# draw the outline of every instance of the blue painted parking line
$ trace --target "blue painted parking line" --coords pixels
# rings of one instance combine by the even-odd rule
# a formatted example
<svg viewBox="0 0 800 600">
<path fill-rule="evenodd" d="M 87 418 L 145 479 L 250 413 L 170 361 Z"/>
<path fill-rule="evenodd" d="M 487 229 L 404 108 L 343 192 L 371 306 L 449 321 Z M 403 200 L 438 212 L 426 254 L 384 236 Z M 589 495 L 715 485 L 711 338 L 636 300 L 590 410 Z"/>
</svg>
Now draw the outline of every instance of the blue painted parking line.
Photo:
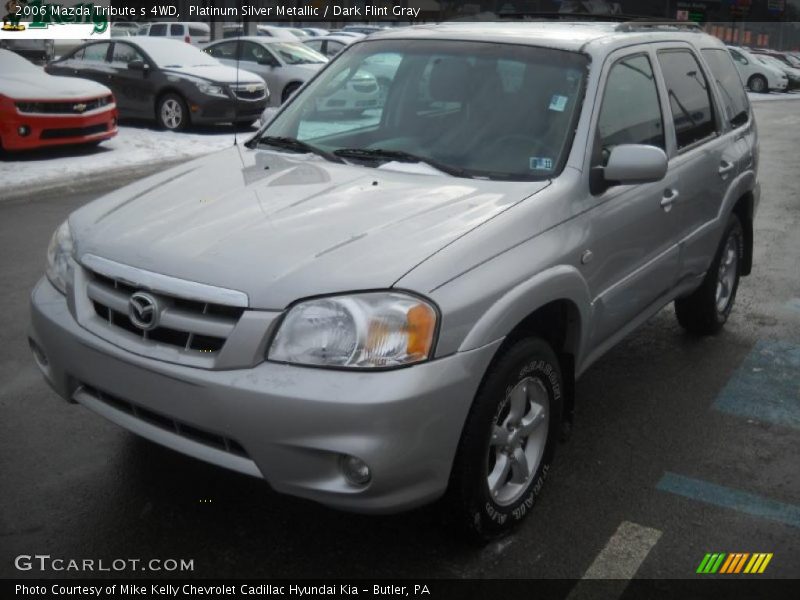
<svg viewBox="0 0 800 600">
<path fill-rule="evenodd" d="M 709 504 L 735 510 L 757 517 L 779 522 L 795 527 L 800 528 L 800 506 L 780 502 L 769 498 L 669 472 L 666 472 L 657 485 L 657 489 Z"/>
<path fill-rule="evenodd" d="M 800 346 L 786 341 L 759 341 L 723 389 L 712 407 L 723 412 L 757 420 L 800 429 Z"/>
</svg>

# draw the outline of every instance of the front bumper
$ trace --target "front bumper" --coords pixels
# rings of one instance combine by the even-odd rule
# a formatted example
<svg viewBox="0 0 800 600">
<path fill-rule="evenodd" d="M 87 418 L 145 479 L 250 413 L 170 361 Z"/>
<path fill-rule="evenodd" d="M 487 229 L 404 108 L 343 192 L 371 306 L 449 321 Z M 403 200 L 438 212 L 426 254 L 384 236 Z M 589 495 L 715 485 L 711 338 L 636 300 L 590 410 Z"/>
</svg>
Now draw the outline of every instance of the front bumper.
<svg viewBox="0 0 800 600">
<path fill-rule="evenodd" d="M 125 351 L 82 328 L 71 315 L 65 298 L 43 278 L 32 292 L 30 338 L 40 368 L 55 392 L 150 440 L 202 460 L 265 479 L 277 491 L 306 498 L 341 509 L 375 513 L 396 512 L 435 500 L 445 492 L 462 427 L 483 373 L 500 343 L 408 368 L 379 372 L 354 372 L 297 367 L 264 362 L 251 369 L 207 370 L 161 362 Z M 368 463 L 373 477 L 365 487 L 354 486 L 346 481 L 340 468 L 342 454 L 353 455 Z"/>
<path fill-rule="evenodd" d="M 3 148 L 10 150 L 24 150 L 44 147 L 93 143 L 109 139 L 117 134 L 117 110 L 113 104 L 90 114 L 74 115 L 23 114 L 13 109 L 0 111 L 0 138 Z M 20 135 L 19 127 L 25 127 L 27 131 L 26 135 Z"/>
<path fill-rule="evenodd" d="M 260 118 L 268 103 L 268 97 L 253 101 L 237 99 L 231 99 L 205 96 L 201 99 L 189 99 L 189 107 L 192 123 L 197 124 L 210 124 L 235 122 L 240 123 L 250 123 Z"/>
</svg>

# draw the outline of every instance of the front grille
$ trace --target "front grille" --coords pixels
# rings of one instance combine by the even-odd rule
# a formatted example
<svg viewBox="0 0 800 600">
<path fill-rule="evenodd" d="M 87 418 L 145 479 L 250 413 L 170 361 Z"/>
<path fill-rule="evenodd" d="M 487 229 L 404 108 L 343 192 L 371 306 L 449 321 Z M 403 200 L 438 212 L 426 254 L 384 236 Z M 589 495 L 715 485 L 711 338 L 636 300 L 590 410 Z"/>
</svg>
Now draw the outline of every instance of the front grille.
<svg viewBox="0 0 800 600">
<path fill-rule="evenodd" d="M 81 128 L 71 128 L 49 129 L 43 130 L 40 136 L 41 139 L 56 139 L 88 136 L 108 131 L 109 128 L 107 123 L 103 123 L 95 125 Z"/>
<path fill-rule="evenodd" d="M 234 440 L 187 424 L 176 420 L 113 395 L 101 391 L 91 386 L 84 384 L 82 387 L 83 391 L 116 410 L 129 414 L 149 424 L 191 440 L 241 457 L 249 458 L 247 452 L 239 443 Z"/>
<path fill-rule="evenodd" d="M 87 286 L 87 293 L 96 315 L 114 329 L 123 330 L 136 337 L 155 345 L 161 344 L 178 348 L 186 353 L 213 355 L 220 351 L 245 310 L 239 307 L 203 302 L 161 293 L 148 292 L 158 303 L 160 308 L 158 326 L 150 330 L 145 330 L 137 326 L 129 317 L 130 297 L 138 291 L 144 291 L 129 283 L 89 271 L 90 279 Z"/>
<path fill-rule="evenodd" d="M 261 85 L 249 86 L 251 85 L 240 85 L 238 86 L 232 86 L 231 88 L 236 97 L 243 100 L 254 101 L 260 100 L 266 97 L 266 90 L 265 86 Z"/>
<path fill-rule="evenodd" d="M 17 102 L 16 106 L 19 111 L 23 113 L 36 114 L 73 114 L 78 115 L 98 109 L 113 103 L 113 96 L 111 95 L 84 101 L 75 101 Z"/>
</svg>

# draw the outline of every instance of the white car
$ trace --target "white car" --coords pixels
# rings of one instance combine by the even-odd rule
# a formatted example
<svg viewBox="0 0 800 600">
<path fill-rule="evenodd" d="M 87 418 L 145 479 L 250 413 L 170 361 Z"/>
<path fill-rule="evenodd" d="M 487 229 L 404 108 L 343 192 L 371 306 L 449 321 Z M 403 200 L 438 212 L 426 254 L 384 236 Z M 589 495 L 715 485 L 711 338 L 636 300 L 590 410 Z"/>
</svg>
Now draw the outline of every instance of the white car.
<svg viewBox="0 0 800 600">
<path fill-rule="evenodd" d="M 210 27 L 207 23 L 197 22 L 156 22 L 150 24 L 146 32 L 139 33 L 139 35 L 145 35 L 153 37 L 159 37 L 180 40 L 197 46 L 201 46 L 211 41 L 211 32 Z"/>
<path fill-rule="evenodd" d="M 758 53 L 754 54 L 755 58 L 763 64 L 773 67 L 781 71 L 788 77 L 789 85 L 786 89 L 787 93 L 792 88 L 800 87 L 800 69 L 788 65 L 784 63 L 779 59 L 770 55 Z"/>
<path fill-rule="evenodd" d="M 757 93 L 768 93 L 772 91 L 785 91 L 788 86 L 788 77 L 784 72 L 759 60 L 757 56 L 752 54 L 743 48 L 728 46 L 728 50 L 731 55 L 743 81 L 750 90 Z"/>
</svg>

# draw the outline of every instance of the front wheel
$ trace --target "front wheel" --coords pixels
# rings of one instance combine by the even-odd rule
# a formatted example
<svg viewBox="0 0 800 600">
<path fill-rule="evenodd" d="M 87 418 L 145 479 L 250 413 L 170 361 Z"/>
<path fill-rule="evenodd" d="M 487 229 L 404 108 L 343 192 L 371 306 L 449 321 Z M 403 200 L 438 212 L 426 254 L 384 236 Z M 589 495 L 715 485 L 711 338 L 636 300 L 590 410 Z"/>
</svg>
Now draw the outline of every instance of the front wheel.
<svg viewBox="0 0 800 600">
<path fill-rule="evenodd" d="M 160 127 L 172 131 L 179 131 L 185 129 L 189 122 L 189 112 L 186 103 L 180 95 L 173 93 L 168 93 L 161 97 L 158 103 L 156 113 L 157 120 Z"/>
<path fill-rule="evenodd" d="M 689 296 L 675 301 L 675 312 L 680 325 L 689 332 L 699 335 L 707 335 L 719 332 L 726 322 L 734 305 L 740 279 L 741 263 L 744 248 L 742 227 L 737 215 L 732 214 L 729 219 L 717 253 L 700 287 Z"/>
<path fill-rule="evenodd" d="M 768 84 L 766 78 L 761 75 L 753 75 L 748 82 L 748 86 L 750 90 L 756 93 L 769 93 Z"/>
<path fill-rule="evenodd" d="M 504 349 L 491 366 L 475 399 L 463 430 L 445 501 L 448 515 L 462 531 L 466 531 L 474 540 L 487 541 L 507 533 L 530 512 L 547 476 L 561 424 L 563 384 L 558 359 L 549 345 L 540 338 L 525 338 Z"/>
</svg>

